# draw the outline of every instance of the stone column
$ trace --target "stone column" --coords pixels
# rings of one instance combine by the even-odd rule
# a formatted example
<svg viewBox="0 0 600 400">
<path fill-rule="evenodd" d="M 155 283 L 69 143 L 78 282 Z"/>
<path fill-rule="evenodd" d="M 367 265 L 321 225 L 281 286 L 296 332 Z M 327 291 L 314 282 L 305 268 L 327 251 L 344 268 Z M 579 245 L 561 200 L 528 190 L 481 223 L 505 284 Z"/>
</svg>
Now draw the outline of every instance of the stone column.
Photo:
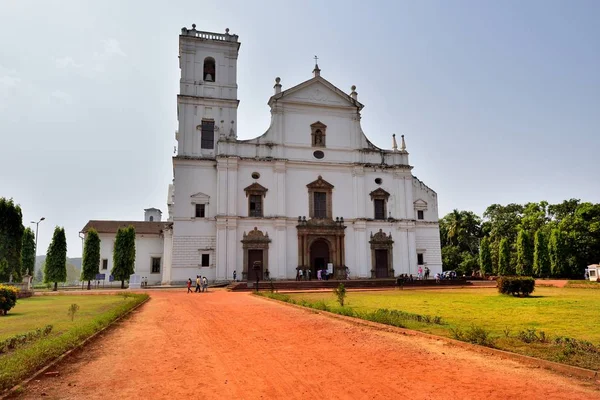
<svg viewBox="0 0 600 400">
<path fill-rule="evenodd" d="M 227 219 L 217 217 L 216 226 L 217 226 L 216 243 L 216 263 L 215 261 L 216 268 L 215 275 L 218 280 L 225 276 L 227 269 L 227 260 L 228 246 L 229 244 L 227 240 Z"/>
<path fill-rule="evenodd" d="M 167 285 L 171 284 L 172 268 L 172 242 L 173 234 L 172 229 L 166 229 L 163 233 L 163 238 L 164 242 L 163 249 L 163 265 L 162 278 L 161 285 Z"/>
</svg>

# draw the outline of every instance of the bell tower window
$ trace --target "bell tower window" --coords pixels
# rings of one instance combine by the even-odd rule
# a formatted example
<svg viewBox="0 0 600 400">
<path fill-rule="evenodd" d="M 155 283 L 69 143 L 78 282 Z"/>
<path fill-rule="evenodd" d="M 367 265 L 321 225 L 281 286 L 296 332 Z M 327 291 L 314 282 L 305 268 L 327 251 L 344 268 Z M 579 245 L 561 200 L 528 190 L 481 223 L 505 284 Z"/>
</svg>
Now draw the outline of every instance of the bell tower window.
<svg viewBox="0 0 600 400">
<path fill-rule="evenodd" d="M 201 149 L 214 149 L 214 120 L 203 120 L 201 127 Z"/>
<path fill-rule="evenodd" d="M 216 80 L 216 74 L 215 61 L 212 57 L 208 57 L 204 59 L 203 72 L 203 80 L 207 82 L 215 82 Z"/>
</svg>

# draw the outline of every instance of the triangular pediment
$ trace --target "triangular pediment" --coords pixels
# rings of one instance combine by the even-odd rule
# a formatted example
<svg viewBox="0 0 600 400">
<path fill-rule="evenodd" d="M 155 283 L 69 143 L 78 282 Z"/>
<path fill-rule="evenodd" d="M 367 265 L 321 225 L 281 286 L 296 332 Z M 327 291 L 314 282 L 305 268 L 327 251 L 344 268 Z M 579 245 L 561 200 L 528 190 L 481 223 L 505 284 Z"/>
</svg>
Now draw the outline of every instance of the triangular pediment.
<svg viewBox="0 0 600 400">
<path fill-rule="evenodd" d="M 320 76 L 311 79 L 275 95 L 270 98 L 269 105 L 274 101 L 292 103 L 322 105 L 336 107 L 357 107 L 362 110 L 363 105 L 335 86 Z"/>
<path fill-rule="evenodd" d="M 250 185 L 243 190 L 246 192 L 246 196 L 253 194 L 265 196 L 268 189 L 256 182 L 255 182 Z"/>
<path fill-rule="evenodd" d="M 314 181 L 308 184 L 307 185 L 308 188 L 313 189 L 333 189 L 334 187 L 333 185 L 326 181 L 319 175 L 317 180 Z"/>
<path fill-rule="evenodd" d="M 370 194 L 371 199 L 378 198 L 385 198 L 385 199 L 389 198 L 390 194 L 388 192 L 381 188 L 378 188 L 373 191 Z"/>
<path fill-rule="evenodd" d="M 427 202 L 421 199 L 417 199 L 413 204 L 415 209 L 427 209 Z"/>
<path fill-rule="evenodd" d="M 210 196 L 204 193 L 200 192 L 190 195 L 191 199 L 200 200 L 209 200 L 210 198 Z"/>
</svg>

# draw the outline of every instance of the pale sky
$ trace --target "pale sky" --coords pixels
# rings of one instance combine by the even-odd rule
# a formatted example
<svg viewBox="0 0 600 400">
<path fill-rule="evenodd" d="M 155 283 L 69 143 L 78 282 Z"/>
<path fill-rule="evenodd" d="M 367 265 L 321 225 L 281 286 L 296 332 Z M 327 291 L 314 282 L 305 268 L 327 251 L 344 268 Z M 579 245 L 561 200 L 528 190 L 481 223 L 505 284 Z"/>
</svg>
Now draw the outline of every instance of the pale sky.
<svg viewBox="0 0 600 400">
<path fill-rule="evenodd" d="M 0 0 L 0 197 L 11 197 L 23 207 L 24 225 L 43 216 L 47 219 L 40 224 L 38 254 L 45 254 L 55 225 L 66 227 L 69 257 L 81 256 L 79 232 L 89 219 L 143 220 L 143 208 L 158 207 L 166 214 L 167 185 L 171 182 L 178 82 L 178 37 L 181 28 L 196 23 L 199 30 L 223 33 L 226 28 L 240 37 L 238 135 L 242 140 L 264 134 L 271 118 L 266 102 L 273 92 L 274 78 L 279 76 L 284 90 L 310 78 L 317 54 L 322 76 L 347 93 L 354 84 L 363 105 L 362 124 L 365 134 L 378 146 L 391 149 L 391 134 L 405 134 L 413 173 L 438 193 L 440 217 L 455 208 L 482 212 L 492 203 L 540 201 L 559 202 L 570 197 L 600 203 L 600 1 L 271 1 L 102 1 Z"/>
</svg>

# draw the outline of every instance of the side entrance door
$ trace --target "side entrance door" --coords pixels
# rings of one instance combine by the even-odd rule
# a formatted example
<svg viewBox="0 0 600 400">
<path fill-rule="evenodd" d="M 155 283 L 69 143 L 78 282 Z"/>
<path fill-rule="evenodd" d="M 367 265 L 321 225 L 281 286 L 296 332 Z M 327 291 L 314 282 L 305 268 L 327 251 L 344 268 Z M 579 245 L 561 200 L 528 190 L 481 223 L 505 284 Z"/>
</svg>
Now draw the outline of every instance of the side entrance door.
<svg viewBox="0 0 600 400">
<path fill-rule="evenodd" d="M 247 268 L 248 272 L 248 282 L 256 282 L 256 277 L 257 271 L 259 275 L 260 280 L 263 280 L 263 250 L 261 249 L 256 250 L 250 249 L 248 251 L 248 264 Z M 261 269 L 258 271 L 254 270 L 254 261 L 260 261 L 261 265 Z"/>
<path fill-rule="evenodd" d="M 383 249 L 375 250 L 375 272 L 376 278 L 388 278 L 388 250 Z"/>
</svg>

